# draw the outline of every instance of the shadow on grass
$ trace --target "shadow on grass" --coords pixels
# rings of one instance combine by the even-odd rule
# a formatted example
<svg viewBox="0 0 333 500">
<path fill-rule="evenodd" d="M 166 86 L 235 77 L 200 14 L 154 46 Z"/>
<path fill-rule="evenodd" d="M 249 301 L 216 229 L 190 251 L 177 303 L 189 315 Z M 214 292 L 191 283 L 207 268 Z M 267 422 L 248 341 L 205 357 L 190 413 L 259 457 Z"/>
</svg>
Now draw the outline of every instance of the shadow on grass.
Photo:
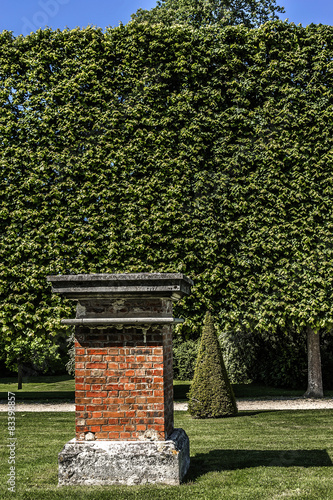
<svg viewBox="0 0 333 500">
<path fill-rule="evenodd" d="M 178 383 L 176 386 L 175 384 L 173 388 L 174 396 L 174 400 L 183 401 L 187 401 L 187 393 L 188 393 L 190 389 L 190 385 L 187 383 L 183 383 L 185 384 Z"/>
<path fill-rule="evenodd" d="M 57 400 L 74 401 L 75 397 L 75 391 L 53 391 L 43 392 L 39 391 L 33 392 L 25 392 L 21 390 L 19 392 L 15 392 L 15 401 L 27 401 L 32 400 L 44 402 L 51 400 Z M 8 392 L 0 392 L 0 400 L 7 401 L 8 396 Z"/>
<path fill-rule="evenodd" d="M 213 450 L 206 454 L 202 452 L 191 458 L 191 463 L 189 472 L 186 478 L 187 481 L 192 481 L 209 472 L 218 471 L 262 467 L 320 467 L 333 465 L 330 457 L 326 450 L 238 450 L 223 449 L 219 450 Z"/>
</svg>

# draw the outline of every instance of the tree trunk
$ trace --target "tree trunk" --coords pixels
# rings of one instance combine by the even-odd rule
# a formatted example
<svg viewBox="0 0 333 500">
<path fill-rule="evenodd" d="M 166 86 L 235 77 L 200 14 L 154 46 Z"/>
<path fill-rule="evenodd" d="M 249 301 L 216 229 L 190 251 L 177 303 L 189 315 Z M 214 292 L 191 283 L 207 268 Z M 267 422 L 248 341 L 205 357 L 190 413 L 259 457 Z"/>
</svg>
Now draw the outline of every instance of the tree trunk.
<svg viewBox="0 0 333 500">
<path fill-rule="evenodd" d="M 307 341 L 308 363 L 308 387 L 304 397 L 313 398 L 322 398 L 323 394 L 322 371 L 321 366 L 320 343 L 320 337 L 319 333 L 315 333 L 311 327 L 307 327 Z"/>
<path fill-rule="evenodd" d="M 19 359 L 18 361 L 18 390 L 22 389 L 22 365 Z"/>
</svg>

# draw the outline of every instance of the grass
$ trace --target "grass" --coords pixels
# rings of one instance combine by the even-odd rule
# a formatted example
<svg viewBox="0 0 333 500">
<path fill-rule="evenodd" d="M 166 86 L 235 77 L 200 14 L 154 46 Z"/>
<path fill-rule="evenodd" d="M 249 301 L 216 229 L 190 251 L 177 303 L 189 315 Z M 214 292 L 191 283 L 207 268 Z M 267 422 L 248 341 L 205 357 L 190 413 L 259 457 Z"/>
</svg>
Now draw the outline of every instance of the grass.
<svg viewBox="0 0 333 500">
<path fill-rule="evenodd" d="M 280 499 L 333 500 L 333 478 L 332 471 L 333 449 L 333 410 L 281 411 L 240 412 L 239 416 L 226 419 L 193 420 L 186 412 L 175 412 L 175 426 L 184 428 L 190 438 L 191 450 L 191 468 L 184 482 L 179 488 L 158 485 L 127 487 L 112 486 L 104 487 L 57 487 L 57 454 L 74 433 L 74 413 L 16 413 L 16 494 L 8 493 L 4 479 L 0 486 L 0 498 L 40 499 L 93 500 L 160 500 L 164 499 L 223 500 L 276 500 Z M 5 479 L 8 469 L 8 449 L 4 439 L 0 447 L 0 468 Z M 3 412 L 0 416 L 0 434 L 7 437 L 7 414 Z"/>
<path fill-rule="evenodd" d="M 49 376 L 27 377 L 23 377 L 23 388 L 19 392 L 17 389 L 17 382 L 16 377 L 0 378 L 0 400 L 7 400 L 7 392 L 14 392 L 17 401 L 38 400 L 42 400 L 46 401 L 57 400 L 69 401 L 74 400 L 74 379 L 66 374 L 62 376 Z M 233 387 L 236 398 L 262 398 L 283 396 L 288 397 L 303 396 L 305 389 L 301 390 L 294 390 L 268 387 L 264 385 L 256 384 L 234 384 Z M 187 401 L 187 395 L 190 385 L 190 381 L 180 381 L 174 380 L 174 400 L 180 402 Z M 333 391 L 325 391 L 325 397 L 333 397 Z"/>
<path fill-rule="evenodd" d="M 36 400 L 43 400 L 47 401 L 55 399 L 68 401 L 69 400 L 74 400 L 75 394 L 75 383 L 74 378 L 68 375 L 61 376 L 49 376 L 27 377 L 23 377 L 22 390 L 17 390 L 17 379 L 14 377 L 0 378 L 0 400 L 7 400 L 7 396 L 8 392 L 14 392 L 17 401 Z"/>
</svg>

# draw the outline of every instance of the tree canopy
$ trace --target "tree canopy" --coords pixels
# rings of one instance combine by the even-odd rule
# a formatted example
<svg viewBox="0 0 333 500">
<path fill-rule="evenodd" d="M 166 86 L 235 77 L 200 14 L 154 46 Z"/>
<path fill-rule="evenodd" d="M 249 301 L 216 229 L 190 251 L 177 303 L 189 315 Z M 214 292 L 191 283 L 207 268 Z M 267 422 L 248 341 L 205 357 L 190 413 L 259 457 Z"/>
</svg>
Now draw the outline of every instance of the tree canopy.
<svg viewBox="0 0 333 500">
<path fill-rule="evenodd" d="M 284 8 L 277 5 L 275 0 L 158 0 L 156 6 L 150 10 L 140 9 L 134 14 L 132 14 L 132 21 L 139 22 L 147 22 L 151 24 L 161 23 L 166 25 L 179 24 L 189 25 L 195 28 L 210 25 L 224 26 L 242 24 L 251 28 L 257 27 L 268 21 L 273 21 L 278 19 L 277 13 L 284 13 Z"/>
</svg>

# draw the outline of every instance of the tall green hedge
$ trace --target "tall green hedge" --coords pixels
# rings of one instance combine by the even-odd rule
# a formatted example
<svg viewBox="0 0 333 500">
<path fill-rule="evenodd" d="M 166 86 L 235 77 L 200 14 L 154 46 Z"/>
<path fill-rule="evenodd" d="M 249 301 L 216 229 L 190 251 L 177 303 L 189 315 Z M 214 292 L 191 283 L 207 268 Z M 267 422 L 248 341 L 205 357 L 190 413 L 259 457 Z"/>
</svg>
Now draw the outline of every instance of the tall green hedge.
<svg viewBox="0 0 333 500">
<path fill-rule="evenodd" d="M 239 26 L 222 29 L 127 25 L 104 32 L 93 28 L 59 31 L 46 30 L 15 38 L 8 32 L 0 33 L 0 157 L 1 175 L 0 246 L 0 308 L 1 340 L 8 348 L 15 339 L 42 338 L 62 331 L 58 317 L 72 314 L 70 305 L 52 295 L 45 278 L 47 274 L 146 271 L 182 271 L 191 277 L 195 284 L 192 295 L 181 302 L 177 313 L 187 318 L 182 331 L 196 335 L 207 307 L 220 315 L 219 324 L 224 332 L 240 327 L 272 331 L 290 324 L 298 327 L 330 328 L 333 319 L 332 216 L 333 27 L 312 25 L 306 28 L 274 21 L 254 30 Z"/>
</svg>

